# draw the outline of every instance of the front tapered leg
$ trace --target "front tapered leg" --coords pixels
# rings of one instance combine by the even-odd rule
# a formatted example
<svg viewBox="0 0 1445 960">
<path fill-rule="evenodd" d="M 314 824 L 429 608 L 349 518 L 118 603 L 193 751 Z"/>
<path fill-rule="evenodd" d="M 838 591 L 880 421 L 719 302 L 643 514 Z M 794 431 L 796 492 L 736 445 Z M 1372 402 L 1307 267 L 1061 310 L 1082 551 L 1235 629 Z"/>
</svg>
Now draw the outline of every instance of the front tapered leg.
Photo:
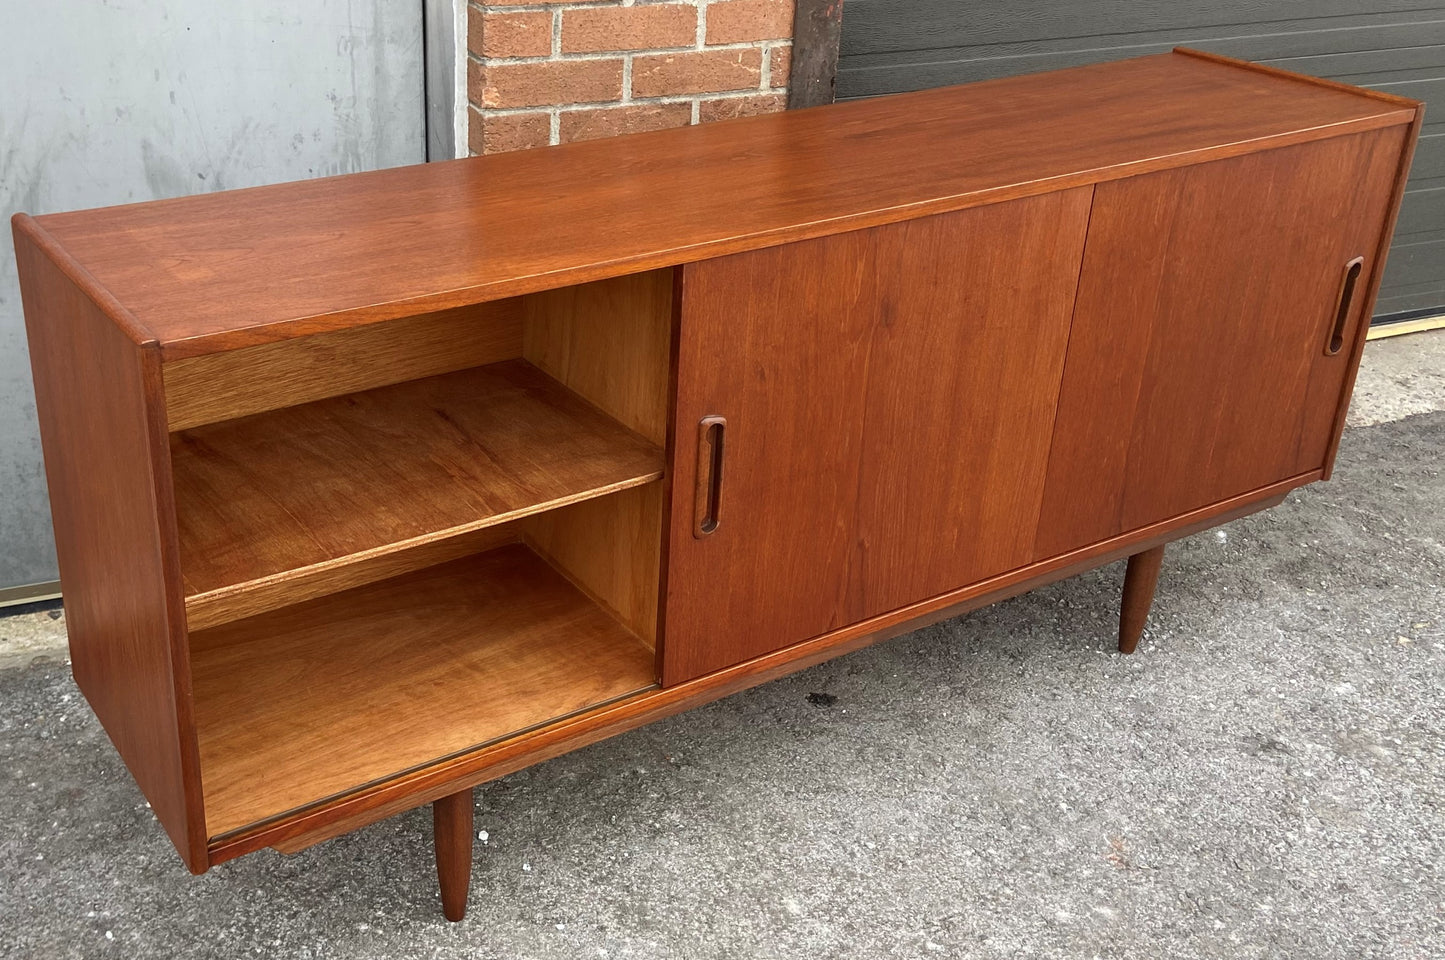
<svg viewBox="0 0 1445 960">
<path fill-rule="evenodd" d="M 1145 625 L 1152 602 L 1162 561 L 1164 549 L 1162 545 L 1129 557 L 1124 584 L 1120 616 L 1119 639 L 1119 652 L 1131 655 L 1135 650 Z"/>
<path fill-rule="evenodd" d="M 449 921 L 461 921 L 465 915 L 469 891 L 472 863 L 473 814 L 474 806 L 472 790 L 468 789 L 436 800 L 433 804 L 435 854 L 444 914 Z"/>
</svg>

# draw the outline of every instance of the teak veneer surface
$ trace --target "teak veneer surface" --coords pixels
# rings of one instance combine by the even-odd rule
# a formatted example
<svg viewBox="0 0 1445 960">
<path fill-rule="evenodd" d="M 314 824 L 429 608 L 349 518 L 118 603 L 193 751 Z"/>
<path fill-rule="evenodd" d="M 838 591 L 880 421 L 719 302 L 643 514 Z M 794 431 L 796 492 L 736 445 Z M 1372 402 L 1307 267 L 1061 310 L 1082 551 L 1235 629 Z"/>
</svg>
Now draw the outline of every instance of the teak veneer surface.
<svg viewBox="0 0 1445 960">
<path fill-rule="evenodd" d="M 522 356 L 522 300 L 514 298 L 291 340 L 174 361 L 164 365 L 165 402 L 169 429 L 176 431 L 364 390 L 490 364 Z"/>
<path fill-rule="evenodd" d="M 654 653 L 523 545 L 511 545 L 471 558 L 192 634 L 193 684 L 208 832 L 214 837 L 648 687 L 654 678 Z"/>
<path fill-rule="evenodd" d="M 15 243 L 66 612 L 66 625 L 73 676 L 190 870 L 206 869 L 206 838 L 198 815 L 199 788 L 183 610 L 181 603 L 162 407 L 158 401 L 162 367 L 156 348 L 138 348 L 53 260 L 54 254 L 17 229 Z"/>
<path fill-rule="evenodd" d="M 239 347 L 675 264 L 1277 146 L 1412 121 L 1413 103 L 1191 54 L 1174 53 L 761 117 L 537 150 L 37 218 L 30 226 L 53 235 L 72 260 L 71 269 L 115 295 L 132 336 L 159 341 L 167 359 Z"/>
<path fill-rule="evenodd" d="M 674 496 L 667 584 L 662 682 L 674 684 L 1021 566 L 1031 558 L 1093 189 L 1083 187 L 720 258 L 683 267 L 674 470 Z M 698 422 L 712 414 L 726 417 L 719 524 L 707 537 L 694 536 Z"/>
<path fill-rule="evenodd" d="M 1335 411 L 1343 404 L 1350 353 L 1325 353 L 1337 315 L 1343 270 L 1357 256 L 1365 261 L 1360 290 L 1378 268 L 1376 249 L 1391 209 L 1390 197 L 1408 129 L 1398 126 L 1102 184 L 1096 189 L 1051 452 L 1036 558 L 1041 559 L 1219 501 L 1283 478 L 1326 467 Z M 1343 331 L 1350 342 L 1370 316 L 1367 297 L 1355 296 Z"/>
<path fill-rule="evenodd" d="M 182 569 L 189 606 L 215 606 L 225 593 L 271 586 L 274 579 L 303 579 L 328 567 L 470 531 L 661 478 L 663 451 L 614 420 L 523 360 L 510 361 L 338 397 L 175 433 L 171 439 Z"/>
</svg>

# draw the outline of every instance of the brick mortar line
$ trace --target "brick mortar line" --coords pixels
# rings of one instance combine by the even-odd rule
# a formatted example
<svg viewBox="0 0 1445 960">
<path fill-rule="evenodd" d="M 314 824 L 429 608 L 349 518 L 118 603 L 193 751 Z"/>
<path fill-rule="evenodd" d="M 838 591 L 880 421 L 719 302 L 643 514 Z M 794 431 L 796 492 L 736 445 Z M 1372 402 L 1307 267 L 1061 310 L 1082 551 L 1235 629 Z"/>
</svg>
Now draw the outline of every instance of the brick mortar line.
<svg viewBox="0 0 1445 960">
<path fill-rule="evenodd" d="M 772 49 L 793 45 L 789 38 L 776 38 L 769 40 L 763 40 L 711 45 L 700 49 L 695 47 L 653 47 L 625 50 L 578 53 L 557 53 L 534 57 L 484 57 L 468 49 L 468 60 L 483 66 L 495 66 L 561 62 L 582 62 L 619 59 L 627 57 L 735 50 L 759 49 L 770 54 Z"/>
<path fill-rule="evenodd" d="M 526 12 L 537 12 L 555 10 L 621 9 L 635 5 L 628 2 L 547 2 L 522 3 L 502 6 L 483 6 L 475 2 L 468 3 L 468 12 L 474 9 L 482 13 L 496 12 L 503 13 Z M 723 0 L 662 0 L 664 1 L 646 6 L 681 6 L 697 8 L 705 3 L 723 2 Z"/>
<path fill-rule="evenodd" d="M 548 116 L 548 144 L 559 145 L 562 114 L 616 110 L 631 107 L 690 105 L 690 124 L 701 122 L 701 108 L 705 102 L 735 100 L 764 96 L 786 96 L 787 86 L 773 87 L 772 60 L 774 50 L 793 47 L 792 35 L 712 44 L 707 43 L 707 12 L 712 3 L 726 0 L 673 0 L 665 5 L 692 8 L 697 13 L 693 46 L 646 47 L 635 49 L 571 52 L 562 51 L 565 11 L 634 8 L 638 0 L 616 0 L 600 3 L 561 2 L 525 2 L 489 7 L 470 1 L 467 6 L 469 18 L 473 10 L 483 14 L 550 13 L 550 54 L 538 57 L 487 57 L 467 47 L 467 60 L 481 67 L 621 60 L 622 86 L 619 98 L 562 104 L 548 103 L 506 108 L 489 107 L 468 98 L 468 109 L 481 117 Z M 636 57 L 755 50 L 759 52 L 759 79 L 757 87 L 638 98 L 633 96 L 632 83 Z"/>
<path fill-rule="evenodd" d="M 616 9 L 632 8 L 635 4 L 626 2 L 576 3 L 572 2 L 554 3 L 543 2 L 501 6 L 481 6 L 475 3 L 468 4 L 468 12 L 474 9 L 482 13 L 512 13 L 581 10 Z M 695 8 L 702 14 L 707 6 L 727 0 L 662 0 L 664 1 L 644 5 L 664 7 L 670 6 Z"/>
<path fill-rule="evenodd" d="M 586 101 L 563 105 L 543 104 L 527 107 L 496 108 L 481 106 L 470 100 L 468 106 L 490 116 L 501 117 L 528 114 L 548 114 L 554 117 L 561 113 L 610 108 L 614 109 L 626 106 L 648 106 L 686 103 L 699 104 L 704 101 L 738 99 L 766 95 L 783 95 L 787 93 L 787 88 L 770 88 L 763 90 L 748 88 L 749 89 L 692 94 L 684 94 L 647 98 L 637 98 L 625 103 L 616 100 L 602 101 Z"/>
</svg>

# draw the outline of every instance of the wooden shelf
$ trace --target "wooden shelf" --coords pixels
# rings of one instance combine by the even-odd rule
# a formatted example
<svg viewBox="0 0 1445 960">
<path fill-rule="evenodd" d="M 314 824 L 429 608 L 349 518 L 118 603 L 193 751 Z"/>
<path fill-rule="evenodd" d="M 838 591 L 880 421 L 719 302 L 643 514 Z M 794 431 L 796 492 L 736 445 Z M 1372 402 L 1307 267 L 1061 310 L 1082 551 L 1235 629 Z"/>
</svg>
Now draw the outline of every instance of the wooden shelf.
<svg viewBox="0 0 1445 960">
<path fill-rule="evenodd" d="M 652 686 L 654 678 L 654 653 L 525 546 L 511 545 L 449 564 L 192 634 L 193 685 L 208 835 L 214 837 Z"/>
<path fill-rule="evenodd" d="M 175 433 L 170 442 L 189 628 L 197 630 L 355 585 L 377 576 L 352 575 L 362 567 L 395 574 L 377 559 L 522 517 L 650 482 L 663 475 L 663 452 L 525 361 L 510 361 L 329 399 Z"/>
</svg>

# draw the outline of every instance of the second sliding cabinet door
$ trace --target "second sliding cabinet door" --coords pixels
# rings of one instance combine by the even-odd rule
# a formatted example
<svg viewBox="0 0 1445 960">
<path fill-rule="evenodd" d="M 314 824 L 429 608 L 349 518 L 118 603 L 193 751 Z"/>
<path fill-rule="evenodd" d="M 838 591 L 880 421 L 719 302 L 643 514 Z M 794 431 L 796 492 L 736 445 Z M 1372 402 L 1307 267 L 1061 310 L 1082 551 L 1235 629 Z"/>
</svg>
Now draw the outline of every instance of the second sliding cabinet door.
<svg viewBox="0 0 1445 960">
<path fill-rule="evenodd" d="M 662 680 L 678 683 L 1019 566 L 1031 560 L 1091 196 L 1086 187 L 700 262 L 683 267 Z"/>
<path fill-rule="evenodd" d="M 1103 183 L 1097 186 L 1057 421 L 1036 556 L 1051 557 L 1324 467 L 1357 334 L 1369 318 L 1368 294 L 1407 130 L 1398 126 Z"/>
</svg>

